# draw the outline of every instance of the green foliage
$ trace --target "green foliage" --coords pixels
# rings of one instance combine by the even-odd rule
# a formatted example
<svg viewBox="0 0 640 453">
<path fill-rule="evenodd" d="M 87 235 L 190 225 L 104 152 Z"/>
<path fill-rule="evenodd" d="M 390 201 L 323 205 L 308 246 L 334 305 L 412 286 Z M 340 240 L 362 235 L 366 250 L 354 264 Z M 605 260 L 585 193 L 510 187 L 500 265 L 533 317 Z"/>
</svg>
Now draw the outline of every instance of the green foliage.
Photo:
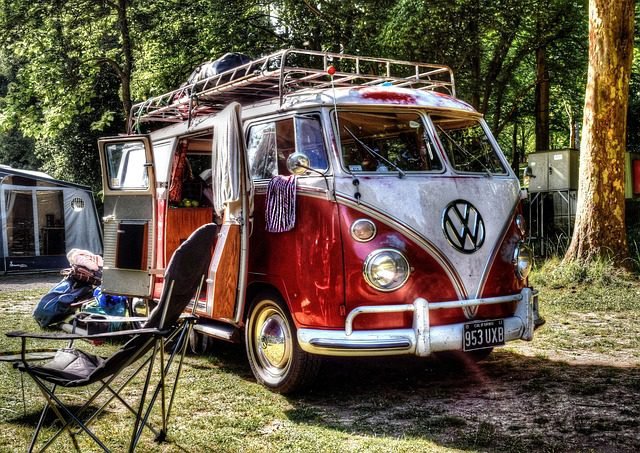
<svg viewBox="0 0 640 453">
<path fill-rule="evenodd" d="M 631 281 L 638 280 L 632 274 L 616 266 L 611 259 L 600 258 L 589 262 L 573 261 L 563 263 L 559 257 L 554 257 L 547 260 L 532 274 L 531 283 L 535 286 L 544 286 L 552 289 L 571 288 L 581 284 L 592 285 L 602 288 L 617 286 L 623 286 Z"/>
<path fill-rule="evenodd" d="M 638 35 L 640 31 L 636 31 L 636 45 L 634 51 L 634 57 L 629 90 L 628 127 L 627 131 L 628 149 L 633 152 L 640 152 L 640 38 Z M 639 26 L 640 17 L 636 21 L 636 26 Z M 640 9 L 639 5 L 636 10 Z"/>
<path fill-rule="evenodd" d="M 39 168 L 41 163 L 39 159 L 34 155 L 34 144 L 32 140 L 23 136 L 18 127 L 4 130 L 0 130 L 0 164 L 8 165 L 17 168 Z M 16 66 L 11 60 L 5 52 L 0 51 L 0 109 L 2 109 L 4 102 L 3 98 L 7 93 L 10 83 L 15 80 L 15 74 Z M 0 122 L 4 114 L 0 113 Z"/>
<path fill-rule="evenodd" d="M 526 129 L 524 137 L 518 136 L 519 146 L 525 151 L 533 151 L 533 141 L 529 139 L 533 132 L 535 73 L 535 50 L 545 46 L 553 91 L 552 96 L 551 129 L 556 141 L 563 146 L 568 145 L 569 130 L 566 107 L 578 116 L 582 107 L 586 74 L 587 13 L 584 3 L 565 0 L 500 0 L 470 0 L 423 2 L 412 0 L 398 1 L 379 39 L 387 54 L 414 60 L 443 62 L 451 66 L 455 72 L 459 97 L 470 102 L 484 113 L 507 154 L 513 145 L 512 132 L 513 124 Z"/>
<path fill-rule="evenodd" d="M 53 2 L 18 2 L 0 1 L 0 56 L 11 63 L 11 77 L 5 77 L 0 102 L 0 131 L 19 131 L 37 143 L 28 154 L 32 157 L 24 164 L 39 167 L 59 178 L 100 187 L 100 175 L 96 141 L 99 136 L 123 132 L 130 102 L 175 89 L 200 62 L 215 58 L 226 51 L 242 51 L 256 55 L 275 48 L 279 37 L 272 29 L 266 9 L 258 2 L 251 1 L 225 2 L 218 0 L 183 3 L 173 0 L 150 2 L 113 1 L 91 2 L 72 0 L 61 0 Z M 7 138 L 1 138 L 0 157 L 15 162 L 10 153 L 19 154 L 18 145 Z"/>
<path fill-rule="evenodd" d="M 20 146 L 12 141 L 23 135 L 38 142 L 35 156 L 19 163 L 37 166 L 39 159 L 45 158 L 48 166 L 61 165 L 59 172 L 79 181 L 90 168 L 97 168 L 96 137 L 123 131 L 130 104 L 177 88 L 197 65 L 233 50 L 256 57 L 280 48 L 297 47 L 447 64 L 455 70 L 458 96 L 474 105 L 484 113 L 507 155 L 514 145 L 513 132 L 516 127 L 516 146 L 523 153 L 534 149 L 534 126 L 535 50 L 544 45 L 551 81 L 551 142 L 554 147 L 569 146 L 569 115 L 580 123 L 586 74 L 587 12 L 584 0 L 399 0 L 359 0 L 351 3 L 337 0 L 242 0 L 236 1 L 212 0 L 139 2 L 132 0 L 62 0 L 39 2 L 0 0 L 0 130 L 13 134 L 10 138 L 0 135 L 0 157 L 18 163 L 7 150 Z M 639 149 L 640 83 L 636 61 L 630 99 L 630 147 Z M 94 159 L 92 165 L 76 170 L 80 158 Z M 80 140 L 88 139 L 94 152 L 83 150 Z M 97 187 L 98 172 L 90 175 Z"/>
<path fill-rule="evenodd" d="M 34 144 L 33 140 L 24 137 L 16 130 L 10 132 L 0 133 L 0 163 L 6 165 L 16 168 L 29 169 L 36 168 L 40 168 L 41 162 L 34 153 Z"/>
<path fill-rule="evenodd" d="M 134 99 L 142 100 L 154 95 L 158 95 L 177 88 L 200 63 L 217 58 L 227 52 L 236 51 L 255 57 L 282 47 L 283 43 L 274 31 L 266 8 L 256 1 L 246 0 L 231 2 L 221 0 L 182 2 L 171 0 L 140 3 L 131 13 L 134 38 L 136 43 L 132 93 Z"/>
</svg>

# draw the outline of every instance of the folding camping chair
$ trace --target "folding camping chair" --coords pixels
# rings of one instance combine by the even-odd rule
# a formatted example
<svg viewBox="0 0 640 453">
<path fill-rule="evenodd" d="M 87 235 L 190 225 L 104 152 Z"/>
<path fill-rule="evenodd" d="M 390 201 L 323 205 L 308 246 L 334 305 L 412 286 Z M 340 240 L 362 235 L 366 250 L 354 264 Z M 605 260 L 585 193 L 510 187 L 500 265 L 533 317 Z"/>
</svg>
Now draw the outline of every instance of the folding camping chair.
<svg viewBox="0 0 640 453">
<path fill-rule="evenodd" d="M 130 452 L 134 450 L 146 426 L 156 435 L 156 440 L 161 441 L 166 437 L 168 421 L 194 316 L 181 315 L 195 294 L 197 298 L 210 262 L 217 226 L 210 223 L 199 228 L 176 250 L 164 274 L 165 284 L 159 303 L 151 313 L 141 329 L 86 335 L 51 333 L 34 334 L 22 332 L 9 332 L 7 336 L 20 338 L 22 342 L 21 358 L 16 367 L 32 378 L 46 399 L 46 403 L 32 438 L 29 451 L 34 450 L 48 411 L 52 411 L 63 426 L 42 445 L 42 450 L 48 448 L 55 439 L 65 431 L 69 434 L 75 450 L 80 451 L 76 436 L 84 431 L 103 451 L 110 451 L 89 426 L 110 402 L 117 398 L 135 417 L 129 448 Z M 27 338 L 70 340 L 84 339 L 93 340 L 108 339 L 123 336 L 133 336 L 118 351 L 108 358 L 104 359 L 71 347 L 58 350 L 53 360 L 43 365 L 35 365 L 29 361 L 26 343 Z M 94 383 L 100 383 L 98 389 L 80 408 L 74 409 L 64 404 L 56 393 L 56 388 L 60 386 L 67 388 L 87 386 Z M 121 394 L 123 390 L 139 373 L 146 369 L 146 376 L 137 409 L 128 403 Z M 162 426 L 159 430 L 150 423 L 149 417 L 157 397 L 161 397 Z M 178 357 L 173 386 L 168 396 L 166 377 L 176 356 Z M 159 379 L 152 391 L 151 384 L 156 356 L 159 356 Z M 107 401 L 95 410 L 91 406 L 104 391 Z M 124 381 L 116 388 L 116 377 L 122 373 Z M 151 395 L 145 408 L 147 394 Z"/>
</svg>

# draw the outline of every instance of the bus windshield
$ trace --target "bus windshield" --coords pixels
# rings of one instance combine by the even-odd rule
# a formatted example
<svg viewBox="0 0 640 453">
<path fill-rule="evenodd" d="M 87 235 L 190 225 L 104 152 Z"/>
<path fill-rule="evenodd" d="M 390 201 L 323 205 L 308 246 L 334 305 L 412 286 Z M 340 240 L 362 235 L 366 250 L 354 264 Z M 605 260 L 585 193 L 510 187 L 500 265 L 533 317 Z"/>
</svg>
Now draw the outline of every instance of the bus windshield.
<svg viewBox="0 0 640 453">
<path fill-rule="evenodd" d="M 421 115 L 416 112 L 363 112 L 343 111 L 338 113 L 343 164 L 350 172 L 377 172 L 381 173 L 392 172 L 440 171 L 444 168 L 438 156 L 435 147 L 428 136 Z"/>
<path fill-rule="evenodd" d="M 431 115 L 431 119 L 434 125 L 437 135 L 449 160 L 455 171 L 462 172 L 492 174 L 506 174 L 507 172 L 487 134 L 477 119 L 462 118 L 453 118 L 440 115 Z"/>
</svg>

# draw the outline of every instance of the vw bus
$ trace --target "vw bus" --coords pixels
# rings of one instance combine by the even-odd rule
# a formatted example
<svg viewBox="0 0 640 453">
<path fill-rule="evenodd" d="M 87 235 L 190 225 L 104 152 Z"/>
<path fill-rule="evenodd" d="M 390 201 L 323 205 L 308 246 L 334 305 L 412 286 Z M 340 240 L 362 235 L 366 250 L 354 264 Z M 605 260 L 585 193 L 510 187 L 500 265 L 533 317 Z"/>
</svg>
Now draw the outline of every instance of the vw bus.
<svg viewBox="0 0 640 453">
<path fill-rule="evenodd" d="M 99 140 L 104 186 L 104 291 L 154 301 L 163 288 L 163 271 L 175 249 L 200 225 L 215 221 L 220 227 L 204 289 L 192 307 L 199 319 L 190 340 L 193 351 L 206 351 L 212 339 L 244 341 L 250 366 L 258 382 L 285 394 L 313 382 L 322 356 L 368 356 L 413 355 L 421 357 L 452 350 L 476 359 L 513 340 L 531 340 L 539 320 L 536 293 L 526 281 L 533 261 L 526 241 L 519 183 L 482 117 L 470 105 L 456 98 L 453 74 L 446 66 L 298 50 L 285 50 L 197 80 L 174 91 L 133 106 L 128 135 Z"/>
</svg>

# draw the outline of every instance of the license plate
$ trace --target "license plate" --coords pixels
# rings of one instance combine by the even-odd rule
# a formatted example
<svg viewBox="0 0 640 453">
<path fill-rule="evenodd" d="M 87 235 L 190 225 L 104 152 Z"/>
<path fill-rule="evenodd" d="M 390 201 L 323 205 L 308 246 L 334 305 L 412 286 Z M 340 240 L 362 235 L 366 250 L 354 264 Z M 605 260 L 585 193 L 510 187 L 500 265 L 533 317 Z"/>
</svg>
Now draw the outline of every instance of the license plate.
<svg viewBox="0 0 640 453">
<path fill-rule="evenodd" d="M 504 321 L 501 319 L 498 320 L 482 321 L 473 322 L 464 324 L 463 351 L 469 351 L 503 345 L 505 344 L 504 337 Z"/>
</svg>

